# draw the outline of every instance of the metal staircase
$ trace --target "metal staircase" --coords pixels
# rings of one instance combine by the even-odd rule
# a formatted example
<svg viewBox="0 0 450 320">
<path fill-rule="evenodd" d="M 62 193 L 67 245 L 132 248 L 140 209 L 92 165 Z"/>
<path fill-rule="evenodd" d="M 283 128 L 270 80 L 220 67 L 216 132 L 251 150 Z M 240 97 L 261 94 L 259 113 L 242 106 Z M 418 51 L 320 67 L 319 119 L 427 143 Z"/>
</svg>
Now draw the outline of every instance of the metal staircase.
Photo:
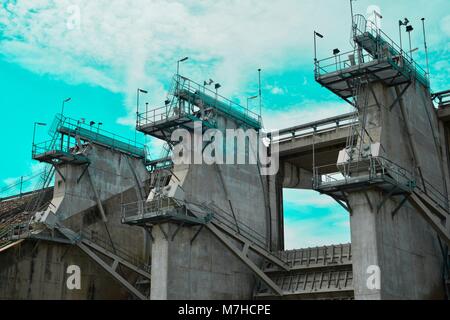
<svg viewBox="0 0 450 320">
<path fill-rule="evenodd" d="M 242 221 L 238 221 L 241 232 L 236 232 L 236 225 L 234 220 L 230 219 L 223 219 L 223 214 L 214 209 L 211 205 L 186 202 L 186 206 L 192 215 L 199 218 L 205 216 L 213 217 L 209 221 L 205 221 L 204 227 L 206 228 L 215 236 L 239 259 L 269 288 L 277 295 L 281 296 L 284 294 L 282 289 L 252 260 L 248 257 L 250 252 L 254 253 L 264 260 L 286 271 L 290 271 L 290 266 L 280 257 L 266 248 L 266 244 L 261 242 L 256 231 L 249 227 L 247 232 L 242 232 L 242 226 L 246 226 Z"/>
<path fill-rule="evenodd" d="M 90 236 L 84 231 L 76 243 L 79 248 L 97 263 L 130 292 L 135 298 L 142 300 L 148 300 L 150 296 L 151 264 L 149 261 L 144 261 L 138 258 L 127 250 L 110 241 L 102 238 L 97 235 L 94 237 Z M 129 273 L 124 272 L 123 268 L 133 273 L 136 278 L 131 277 Z"/>
<path fill-rule="evenodd" d="M 282 289 L 284 298 L 297 299 L 321 299 L 321 297 L 329 299 L 353 299 L 353 282 L 351 244 L 340 245 L 336 245 L 303 249 L 284 251 L 279 253 L 281 259 L 287 262 L 290 267 L 290 271 L 286 271 L 270 263 L 265 266 L 263 270 Z M 258 282 L 253 296 L 257 299 L 269 299 L 278 298 L 263 283 Z"/>
<path fill-rule="evenodd" d="M 164 165 L 161 167 L 156 166 L 156 168 L 155 168 L 150 187 L 151 190 L 154 190 L 155 193 L 159 193 L 164 186 L 166 186 L 170 179 L 170 175 L 167 171 L 168 168 Z M 160 159 L 167 159 L 171 158 L 171 148 L 170 144 L 166 142 L 163 146 Z"/>
<path fill-rule="evenodd" d="M 21 207 L 23 209 L 18 212 L 13 213 L 0 224 L 0 252 L 7 247 L 13 246 L 17 242 L 21 235 L 29 232 L 31 228 L 31 220 L 39 210 L 48 205 L 50 197 L 48 191 L 54 174 L 54 170 L 51 166 L 47 166 L 41 174 L 34 191 L 27 195 L 25 202 Z"/>
</svg>

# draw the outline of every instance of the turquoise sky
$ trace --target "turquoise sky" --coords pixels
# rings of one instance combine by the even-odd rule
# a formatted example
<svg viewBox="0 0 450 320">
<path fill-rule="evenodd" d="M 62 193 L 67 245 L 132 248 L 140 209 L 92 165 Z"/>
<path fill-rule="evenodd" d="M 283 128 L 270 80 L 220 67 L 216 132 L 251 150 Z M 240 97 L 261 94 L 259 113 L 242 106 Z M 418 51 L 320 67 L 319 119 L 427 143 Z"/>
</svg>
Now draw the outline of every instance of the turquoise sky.
<svg viewBox="0 0 450 320">
<path fill-rule="evenodd" d="M 293 0 L 271 1 L 122 1 L 108 0 L 50 1 L 2 0 L 0 8 L 0 125 L 2 155 L 0 159 L 0 189 L 7 187 L 23 176 L 32 176 L 41 169 L 31 158 L 33 123 L 38 121 L 50 124 L 55 114 L 61 111 L 61 101 L 69 96 L 73 100 L 66 104 L 65 115 L 103 123 L 105 129 L 133 138 L 133 131 L 136 88 L 140 87 L 150 92 L 141 99 L 154 107 L 161 105 L 180 57 L 189 56 L 189 60 L 181 65 L 181 73 L 199 82 L 211 78 L 222 85 L 221 92 L 246 105 L 246 97 L 257 94 L 257 68 L 263 68 L 264 125 L 272 129 L 286 127 L 350 111 L 347 105 L 313 81 L 313 29 L 325 35 L 318 43 L 319 58 L 329 56 L 334 48 L 350 50 L 350 15 L 349 2 L 332 0 L 306 1 Z M 354 4 L 355 13 L 366 14 L 370 5 L 378 6 L 383 16 L 382 27 L 394 40 L 398 39 L 398 20 L 407 17 L 415 28 L 413 34 L 413 48 L 418 47 L 415 57 L 424 67 L 425 63 L 420 18 L 426 17 L 433 91 L 449 89 L 448 75 L 450 60 L 450 18 L 447 0 L 421 1 L 373 1 L 357 0 Z M 285 190 L 286 241 L 288 248 L 350 242 L 348 214 L 330 199 L 308 191 Z M 46 129 L 38 128 L 38 140 L 46 139 Z M 159 143 L 149 140 L 156 149 Z M 405 33 L 404 44 L 408 45 Z"/>
</svg>

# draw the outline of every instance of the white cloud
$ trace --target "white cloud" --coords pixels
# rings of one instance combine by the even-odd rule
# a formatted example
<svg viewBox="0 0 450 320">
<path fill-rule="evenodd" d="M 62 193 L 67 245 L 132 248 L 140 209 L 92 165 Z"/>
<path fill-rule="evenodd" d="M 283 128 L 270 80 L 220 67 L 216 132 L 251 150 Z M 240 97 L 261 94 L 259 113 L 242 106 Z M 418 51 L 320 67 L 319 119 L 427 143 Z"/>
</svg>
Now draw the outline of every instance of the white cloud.
<svg viewBox="0 0 450 320">
<path fill-rule="evenodd" d="M 254 77 L 255 70 L 261 66 L 267 73 L 277 73 L 310 63 L 313 52 L 311 41 L 313 30 L 317 29 L 326 36 L 318 44 L 319 55 L 328 55 L 334 47 L 348 47 L 349 19 L 341 18 L 349 16 L 349 8 L 338 1 L 330 0 L 281 0 L 276 2 L 251 0 L 243 1 L 218 0 L 214 1 L 114 0 L 57 0 L 16 1 L 4 1 L 5 9 L 0 6 L 0 54 L 34 72 L 49 74 L 70 83 L 86 83 L 124 94 L 124 102 L 132 120 L 136 88 L 143 87 L 151 92 L 147 97 L 152 105 L 160 103 L 165 95 L 167 79 L 174 73 L 177 59 L 188 54 L 190 60 L 182 65 L 183 73 L 200 81 L 211 77 L 223 85 L 221 92 L 226 95 L 246 92 L 245 87 Z M 400 12 L 407 15 L 421 8 L 421 14 L 432 16 L 435 10 L 425 1 L 420 1 L 415 7 L 406 2 L 398 3 L 380 1 L 380 6 L 383 10 L 384 22 L 389 32 L 396 32 L 396 18 L 390 12 Z M 81 28 L 68 29 L 67 24 L 72 18 L 74 4 L 80 8 Z M 370 1 L 360 1 L 355 4 L 355 12 L 365 12 Z M 433 6 L 445 6 L 446 0 L 438 0 Z M 442 20 L 443 29 L 448 30 L 447 17 Z M 274 88 L 274 93 L 279 94 L 286 90 Z M 122 124 L 130 119 L 121 119 Z"/>
<path fill-rule="evenodd" d="M 442 19 L 441 21 L 441 25 L 442 31 L 448 36 L 446 37 L 450 37 L 450 15 L 448 15 Z"/>
<path fill-rule="evenodd" d="M 270 92 L 275 95 L 281 95 L 285 94 L 285 90 L 284 89 L 277 86 L 275 86 L 270 89 Z"/>
<path fill-rule="evenodd" d="M 289 189 L 285 189 L 283 192 L 283 200 L 297 206 L 323 207 L 329 207 L 336 204 L 335 200 L 330 197 L 325 195 L 321 195 L 320 193 L 312 191 L 301 190 Z"/>
<path fill-rule="evenodd" d="M 299 125 L 342 114 L 348 113 L 354 111 L 352 106 L 347 103 L 339 102 L 325 102 L 323 103 L 311 101 L 310 102 L 306 101 L 299 105 L 289 107 L 285 110 L 271 110 L 266 108 L 263 112 L 264 127 L 272 130 L 285 128 L 297 125 Z"/>
<path fill-rule="evenodd" d="M 349 222 L 338 222 L 332 227 L 324 228 L 323 226 L 324 220 L 311 220 L 305 221 L 285 221 L 285 249 L 287 250 L 311 247 L 349 243 L 351 242 L 349 229 Z"/>
<path fill-rule="evenodd" d="M 350 243 L 350 218 L 348 213 L 330 197 L 311 190 L 303 190 L 283 189 L 283 196 L 285 211 L 285 243 L 286 249 L 295 249 L 343 243 Z"/>
<path fill-rule="evenodd" d="M 134 109 L 136 88 L 142 87 L 150 91 L 148 98 L 151 104 L 159 103 L 165 95 L 165 82 L 175 71 L 177 59 L 188 54 L 190 60 L 182 65 L 182 72 L 197 80 L 211 77 L 223 85 L 221 92 L 227 95 L 238 92 L 245 92 L 244 85 L 252 79 L 257 68 L 262 66 L 267 73 L 302 64 L 303 58 L 311 56 L 310 35 L 316 22 L 316 17 L 306 13 L 319 11 L 319 6 L 310 1 L 282 0 L 276 5 L 268 1 L 235 1 L 221 0 L 212 2 L 145 0 L 124 1 L 112 0 L 62 0 L 57 2 L 49 0 L 29 1 L 7 1 L 7 10 L 0 10 L 1 54 L 11 61 L 15 62 L 36 73 L 49 74 L 70 83 L 87 83 L 105 88 L 113 92 L 123 93 L 126 97 L 124 102 L 132 119 Z M 346 9 L 333 1 L 327 1 L 327 10 L 320 10 L 324 21 L 331 21 L 336 12 L 344 13 Z M 80 6 L 81 28 L 67 29 L 67 23 L 73 11 L 67 11 L 74 5 Z M 336 36 L 339 30 L 331 30 Z M 274 89 L 276 93 L 281 93 L 280 89 Z"/>
</svg>

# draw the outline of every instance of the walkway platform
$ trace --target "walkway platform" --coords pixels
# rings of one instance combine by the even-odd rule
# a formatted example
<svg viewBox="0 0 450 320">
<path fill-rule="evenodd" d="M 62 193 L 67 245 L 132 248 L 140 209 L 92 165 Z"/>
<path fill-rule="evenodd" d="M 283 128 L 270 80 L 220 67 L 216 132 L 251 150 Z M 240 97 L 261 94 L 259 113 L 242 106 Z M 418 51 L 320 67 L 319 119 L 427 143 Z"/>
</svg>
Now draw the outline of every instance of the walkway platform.
<svg viewBox="0 0 450 320">
<path fill-rule="evenodd" d="M 139 225 L 143 226 L 150 225 L 155 225 L 170 222 L 186 225 L 203 225 L 210 221 L 211 218 L 208 214 L 203 217 L 198 217 L 190 214 L 190 210 L 187 206 L 178 204 L 177 202 L 170 198 L 161 198 L 156 200 L 148 202 L 149 201 L 140 201 L 122 205 L 122 223 L 132 225 Z"/>
<path fill-rule="evenodd" d="M 137 130 L 160 139 L 169 141 L 173 131 L 177 129 L 185 129 L 193 131 L 195 123 L 201 122 L 204 129 L 213 128 L 217 127 L 216 120 L 218 114 L 229 118 L 246 127 L 257 130 L 261 129 L 261 116 L 255 113 L 233 101 L 230 100 L 183 76 L 176 75 L 174 78 L 171 91 L 169 93 L 170 99 L 167 100 L 164 106 L 149 110 L 138 114 Z"/>
</svg>

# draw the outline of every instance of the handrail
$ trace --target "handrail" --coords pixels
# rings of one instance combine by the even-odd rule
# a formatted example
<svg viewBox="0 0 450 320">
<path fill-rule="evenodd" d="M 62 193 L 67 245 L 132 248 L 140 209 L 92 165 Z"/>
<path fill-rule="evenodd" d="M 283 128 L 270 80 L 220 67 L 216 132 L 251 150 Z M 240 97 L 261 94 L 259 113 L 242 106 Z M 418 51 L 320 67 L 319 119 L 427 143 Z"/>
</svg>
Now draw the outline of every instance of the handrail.
<svg viewBox="0 0 450 320">
<path fill-rule="evenodd" d="M 209 93 L 210 97 L 215 97 L 215 100 L 219 101 L 226 105 L 231 109 L 236 109 L 236 111 L 240 112 L 259 122 L 261 117 L 262 116 L 237 103 L 203 86 L 188 78 L 184 77 L 180 75 L 178 76 L 176 75 L 174 80 L 180 82 L 179 78 L 183 80 L 183 84 L 180 89 L 187 89 L 192 93 L 202 93 L 204 94 Z M 187 81 L 187 86 L 186 84 Z"/>
<path fill-rule="evenodd" d="M 315 61 L 315 74 L 317 78 L 324 74 L 339 72 L 348 68 L 356 66 L 360 64 L 386 59 L 393 65 L 397 65 L 393 58 L 396 57 L 399 61 L 398 68 L 406 72 L 411 73 L 420 81 L 429 88 L 429 76 L 425 70 L 410 56 L 408 56 L 402 48 L 384 32 L 371 21 L 367 21 L 363 15 L 355 15 L 354 18 L 358 23 L 353 22 L 354 40 L 356 43 L 360 37 L 367 36 L 373 40 L 375 44 L 375 52 L 369 52 L 361 54 L 356 54 L 356 50 L 354 50 Z M 342 58 L 349 55 L 353 54 L 353 59 L 347 58 Z M 387 45 L 388 52 L 385 53 L 384 46 Z M 355 60 L 359 57 L 359 61 Z"/>
<path fill-rule="evenodd" d="M 360 173 L 363 171 L 367 171 L 369 179 L 378 177 L 379 174 L 385 175 L 388 174 L 396 182 L 411 190 L 417 189 L 431 197 L 439 206 L 448 212 L 449 210 L 449 202 L 447 196 L 440 191 L 431 183 L 425 179 L 417 179 L 415 174 L 390 160 L 381 156 L 376 157 L 371 157 L 350 162 L 313 167 L 313 187 L 316 189 L 325 184 L 340 183 L 341 181 L 345 183 L 349 182 L 351 178 L 351 169 L 358 168 Z M 339 171 L 326 174 L 321 173 L 329 171 L 330 168 L 335 168 L 340 166 L 344 168 L 344 172 L 338 168 Z M 363 167 L 361 163 L 368 160 L 368 167 Z"/>
<path fill-rule="evenodd" d="M 97 233 L 89 235 L 86 230 L 80 231 L 80 240 L 85 239 L 91 241 L 96 244 L 97 244 L 106 249 L 111 249 L 116 255 L 138 267 L 140 267 L 146 271 L 150 270 L 151 265 L 144 260 L 132 254 L 130 250 L 128 250 L 114 242 L 106 240 L 105 238 L 98 235 Z"/>
<path fill-rule="evenodd" d="M 62 115 L 57 115 L 51 127 L 51 131 L 53 135 L 51 140 L 46 141 L 33 144 L 32 151 L 33 157 L 39 154 L 55 150 L 69 152 L 76 146 L 76 141 L 63 139 L 59 134 L 72 137 L 79 136 L 81 140 L 90 141 L 110 147 L 140 157 L 146 157 L 146 149 L 145 145 L 134 140 L 129 139 L 103 129 L 98 128 L 94 128 L 80 121 L 66 117 Z"/>
<path fill-rule="evenodd" d="M 0 195 L 5 193 L 11 190 L 13 188 L 15 192 L 18 186 L 23 185 L 35 179 L 44 173 L 44 171 L 42 171 L 38 173 L 33 175 L 20 178 L 16 178 L 14 183 L 11 183 L 7 186 L 1 189 L 0 190 Z M 26 191 L 24 192 L 22 188 L 22 194 L 24 194 L 28 192 Z M 0 200 L 5 200 L 5 197 L 1 197 Z M 17 196 L 17 193 L 16 195 L 12 195 L 12 197 Z"/>
<path fill-rule="evenodd" d="M 180 118 L 184 116 L 198 115 L 200 111 L 199 107 L 194 105 L 201 101 L 205 106 L 213 108 L 237 118 L 242 121 L 247 122 L 254 126 L 261 127 L 261 115 L 260 115 L 221 95 L 181 75 L 175 75 L 173 79 L 172 86 L 170 93 L 170 99 L 167 99 L 164 106 L 157 107 L 150 110 L 146 108 L 145 112 L 138 112 L 137 117 L 137 126 L 141 127 L 149 124 L 153 125 L 158 122 Z M 179 100 L 187 101 L 188 104 L 182 103 L 178 103 Z"/>
<path fill-rule="evenodd" d="M 427 73 L 420 65 L 416 63 L 412 57 L 405 54 L 403 49 L 374 23 L 373 21 L 368 21 L 364 16 L 360 15 L 365 21 L 365 29 L 363 30 L 356 28 L 356 31 L 359 31 L 361 33 L 358 35 L 363 35 L 366 33 L 370 33 L 380 44 L 376 54 L 380 56 L 382 52 L 381 48 L 383 43 L 389 44 L 391 48 L 391 54 L 394 56 L 401 56 L 404 62 L 410 63 L 413 67 L 413 71 L 417 73 L 417 70 L 419 70 L 419 76 L 422 76 L 428 81 Z"/>
<path fill-rule="evenodd" d="M 441 107 L 450 104 L 450 89 L 443 91 L 434 93 L 430 96 L 433 101 L 437 100 L 438 102 L 438 107 Z"/>
<path fill-rule="evenodd" d="M 280 143 L 293 138 L 297 138 L 311 135 L 320 133 L 327 130 L 330 130 L 336 127 L 339 128 L 351 126 L 356 124 L 357 122 L 354 121 L 356 113 L 348 113 L 333 117 L 304 124 L 296 126 L 283 129 L 279 130 L 277 135 L 272 137 L 272 142 L 276 143 Z M 333 127 L 330 125 L 334 125 Z M 304 132 L 301 134 L 299 133 Z"/>
</svg>

